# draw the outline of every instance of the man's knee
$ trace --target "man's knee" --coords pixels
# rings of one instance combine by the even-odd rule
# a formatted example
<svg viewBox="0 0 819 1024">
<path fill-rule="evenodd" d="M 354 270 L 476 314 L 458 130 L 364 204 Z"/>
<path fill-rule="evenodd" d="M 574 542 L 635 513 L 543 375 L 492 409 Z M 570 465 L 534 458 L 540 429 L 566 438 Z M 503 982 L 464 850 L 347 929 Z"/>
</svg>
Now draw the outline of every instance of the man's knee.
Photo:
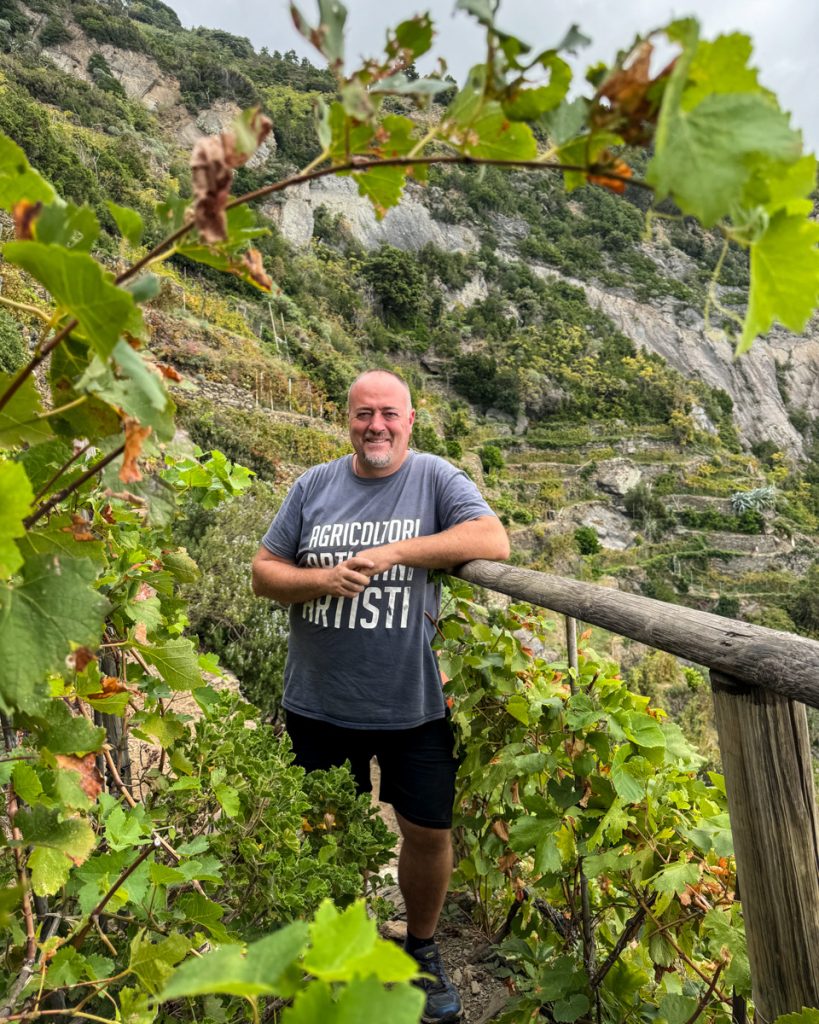
<svg viewBox="0 0 819 1024">
<path fill-rule="evenodd" d="M 418 825 L 403 817 L 399 812 L 396 815 L 403 839 L 405 844 L 409 844 L 414 850 L 430 854 L 442 853 L 451 850 L 452 840 L 452 833 L 450 828 L 432 828 Z"/>
</svg>

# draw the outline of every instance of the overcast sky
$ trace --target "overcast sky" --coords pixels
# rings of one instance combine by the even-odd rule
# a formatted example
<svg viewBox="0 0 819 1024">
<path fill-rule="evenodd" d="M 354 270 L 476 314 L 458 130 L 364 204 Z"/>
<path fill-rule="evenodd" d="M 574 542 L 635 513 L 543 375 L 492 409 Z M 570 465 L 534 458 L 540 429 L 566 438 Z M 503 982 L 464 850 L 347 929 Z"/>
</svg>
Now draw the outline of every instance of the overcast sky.
<svg viewBox="0 0 819 1024">
<path fill-rule="evenodd" d="M 610 62 L 619 48 L 626 46 L 637 32 L 644 33 L 676 17 L 694 14 L 700 19 L 706 37 L 737 30 L 750 34 L 754 42 L 754 59 L 763 83 L 776 92 L 783 107 L 793 113 L 793 123 L 804 131 L 807 147 L 819 150 L 819 4 L 814 0 L 622 0 L 504 0 L 497 24 L 542 49 L 557 43 L 572 22 L 576 22 L 593 43 L 580 54 L 583 67 L 600 59 Z M 461 12 L 453 15 L 453 0 L 348 0 L 348 61 L 382 52 L 386 29 L 418 11 L 430 10 L 438 31 L 432 56 L 446 56 L 451 74 L 460 81 L 470 66 L 482 58 L 482 34 L 474 20 Z M 258 49 L 263 46 L 283 52 L 292 49 L 319 65 L 322 57 L 293 29 L 287 2 L 278 0 L 168 0 L 186 27 L 201 25 L 248 37 Z M 300 8 L 311 22 L 317 20 L 315 0 L 301 0 Z"/>
</svg>

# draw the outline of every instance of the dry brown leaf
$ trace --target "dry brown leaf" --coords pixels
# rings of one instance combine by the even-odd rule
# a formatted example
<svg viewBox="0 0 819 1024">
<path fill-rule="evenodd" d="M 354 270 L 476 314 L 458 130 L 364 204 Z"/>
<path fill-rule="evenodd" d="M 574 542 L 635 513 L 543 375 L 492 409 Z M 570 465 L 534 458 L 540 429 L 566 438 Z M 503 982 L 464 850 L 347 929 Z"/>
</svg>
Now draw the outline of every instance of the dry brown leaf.
<svg viewBox="0 0 819 1024">
<path fill-rule="evenodd" d="M 175 381 L 180 381 L 183 379 L 181 373 L 173 367 L 164 363 L 156 363 L 158 368 L 163 377 Z"/>
<path fill-rule="evenodd" d="M 119 479 L 124 483 L 132 483 L 142 480 L 142 475 L 137 461 L 141 453 L 144 442 L 151 433 L 151 428 L 142 426 L 137 420 L 127 416 L 124 421 L 125 431 L 125 448 L 122 465 L 119 472 Z"/>
<path fill-rule="evenodd" d="M 234 169 L 243 166 L 253 153 L 238 148 L 235 131 L 227 130 L 219 134 L 205 137 L 197 141 L 193 149 L 190 162 L 194 197 L 194 223 L 202 240 L 208 244 L 212 244 L 227 240 L 227 226 L 225 210 L 231 188 Z M 258 147 L 272 129 L 272 122 L 257 110 L 249 126 Z"/>
<path fill-rule="evenodd" d="M 508 843 L 509 839 L 509 833 L 507 825 L 505 821 L 501 819 L 496 819 L 492 824 L 491 829 L 494 834 L 505 843 Z"/>
<path fill-rule="evenodd" d="M 249 275 L 260 287 L 267 291 L 271 291 L 273 284 L 272 278 L 265 271 L 262 259 L 261 253 L 254 248 L 249 248 L 243 257 L 242 264 Z"/>
<path fill-rule="evenodd" d="M 498 869 L 504 873 L 510 872 L 511 870 L 519 860 L 518 855 L 511 850 L 503 855 L 498 860 Z"/>
<path fill-rule="evenodd" d="M 13 207 L 13 216 L 15 236 L 16 240 L 34 240 L 33 226 L 42 208 L 42 202 L 33 203 L 23 198 Z"/>
<path fill-rule="evenodd" d="M 81 673 L 90 662 L 94 661 L 96 656 L 88 647 L 80 647 L 75 650 L 67 657 L 66 662 L 69 668 Z"/>
<path fill-rule="evenodd" d="M 71 755 L 56 754 L 55 758 L 60 768 L 75 772 L 80 775 L 80 783 L 81 787 L 90 800 L 95 801 L 101 791 L 103 780 L 96 766 L 96 754 L 90 753 L 81 758 Z"/>
<path fill-rule="evenodd" d="M 578 802 L 579 807 L 586 809 L 592 794 L 592 789 L 591 782 L 587 779 L 583 779 L 583 795 Z"/>
<path fill-rule="evenodd" d="M 587 175 L 589 182 L 606 188 L 618 194 L 624 194 L 628 183 L 621 178 L 631 178 L 633 174 L 632 168 L 621 159 L 615 159 L 611 165 L 597 170 L 596 173 Z M 611 177 L 610 174 L 617 174 L 617 178 Z"/>
</svg>

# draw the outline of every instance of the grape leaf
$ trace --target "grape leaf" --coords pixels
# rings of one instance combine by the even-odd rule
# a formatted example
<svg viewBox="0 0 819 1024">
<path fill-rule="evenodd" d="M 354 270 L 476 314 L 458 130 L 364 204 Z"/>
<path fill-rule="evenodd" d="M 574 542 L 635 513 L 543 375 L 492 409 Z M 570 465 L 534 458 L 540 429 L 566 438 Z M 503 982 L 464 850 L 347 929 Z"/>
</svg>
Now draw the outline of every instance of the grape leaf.
<svg viewBox="0 0 819 1024">
<path fill-rule="evenodd" d="M 800 158 L 800 135 L 789 127 L 787 116 L 760 94 L 710 95 L 690 111 L 678 109 L 666 115 L 664 103 L 661 118 L 668 117 L 662 137 L 658 129 L 656 152 L 647 169 L 646 180 L 655 187 L 658 201 L 670 195 L 683 212 L 696 216 L 704 227 L 712 226 L 741 200 L 744 188 L 752 172 L 753 156 L 769 156 L 787 162 L 794 162 Z"/>
<path fill-rule="evenodd" d="M 434 27 L 429 14 L 425 13 L 404 21 L 398 25 L 388 39 L 387 48 L 387 55 L 391 58 L 400 57 L 404 59 L 408 56 L 414 61 L 430 49 L 434 34 Z"/>
<path fill-rule="evenodd" d="M 74 754 L 80 756 L 99 751 L 105 739 L 105 729 L 94 725 L 81 715 L 73 715 L 64 702 L 57 697 L 48 701 L 44 708 L 35 715 L 19 715 L 21 725 L 35 734 L 38 744 L 54 754 Z"/>
<path fill-rule="evenodd" d="M 335 1016 L 331 1018 L 336 1024 L 358 1024 L 362 1021 L 388 1021 L 392 1024 L 414 1024 L 418 1021 L 424 1006 L 424 993 L 418 989 L 407 985 L 386 988 L 375 978 L 370 977 L 362 980 L 356 979 L 342 989 L 335 1008 Z M 324 1022 L 325 1018 L 314 1018 Z"/>
<path fill-rule="evenodd" d="M 547 85 L 520 87 L 512 92 L 507 91 L 503 100 L 503 109 L 506 115 L 514 120 L 525 121 L 532 121 L 559 106 L 566 96 L 573 75 L 568 64 L 555 54 L 545 57 L 543 63 L 550 71 L 550 79 Z"/>
<path fill-rule="evenodd" d="M 471 157 L 504 160 L 533 160 L 537 155 L 537 144 L 529 126 L 523 123 L 511 122 L 499 104 L 495 102 L 485 103 L 482 110 L 470 123 L 457 147 L 462 152 Z"/>
<path fill-rule="evenodd" d="M 751 245 L 751 278 L 749 302 L 742 334 L 737 347 L 737 355 L 745 352 L 757 336 L 766 332 L 776 319 L 795 332 L 801 331 L 819 300 L 819 224 L 797 216 L 791 216 L 782 211 L 774 216 L 762 236 Z"/>
<path fill-rule="evenodd" d="M 319 24 L 314 27 L 306 20 L 294 3 L 290 4 L 291 15 L 297 31 L 318 49 L 327 60 L 331 70 L 338 72 L 342 68 L 344 57 L 344 27 L 347 15 L 346 7 L 337 0 L 318 0 L 319 16 Z"/>
<path fill-rule="evenodd" d="M 563 999 L 556 1001 L 553 1006 L 552 1013 L 555 1021 L 562 1022 L 573 1022 L 590 1008 L 589 998 L 584 993 L 576 993 Z"/>
<path fill-rule="evenodd" d="M 80 818 L 70 818 L 64 821 L 59 820 L 59 811 L 37 806 L 29 810 L 19 810 L 14 819 L 14 825 L 19 828 L 25 843 L 35 847 L 29 859 L 29 866 L 32 871 L 32 885 L 37 895 L 52 895 L 64 884 L 72 865 L 80 865 L 87 859 L 96 844 L 95 834 L 87 821 Z"/>
<path fill-rule="evenodd" d="M 547 837 L 551 835 L 559 828 L 560 822 L 557 816 L 546 818 L 531 816 L 521 816 L 514 821 L 509 831 L 509 846 L 518 853 L 526 853 Z"/>
<path fill-rule="evenodd" d="M 376 215 L 379 220 L 384 216 L 389 208 L 397 205 L 400 199 L 407 171 L 407 167 L 374 167 L 353 175 L 357 183 L 359 194 L 370 199 Z"/>
<path fill-rule="evenodd" d="M 163 748 L 168 747 L 185 734 L 185 727 L 174 714 L 168 713 L 160 715 L 157 711 L 140 717 L 133 720 L 133 725 L 142 732 L 146 734 Z"/>
<path fill-rule="evenodd" d="M 671 993 L 662 997 L 659 1004 L 660 1012 L 669 1024 L 685 1024 L 698 1008 L 698 1002 L 696 998 L 679 994 Z"/>
<path fill-rule="evenodd" d="M 23 467 L 13 462 L 0 462 L 0 578 L 5 579 L 15 572 L 23 562 L 23 557 L 14 539 L 24 536 L 26 530 L 23 521 L 30 509 L 34 496 L 30 483 Z"/>
<path fill-rule="evenodd" d="M 0 412 L 0 449 L 25 443 L 36 444 L 50 439 L 53 435 L 48 422 L 36 419 L 43 411 L 33 375 L 29 375 Z M 0 373 L 0 395 L 5 393 L 13 379 L 10 374 Z"/>
<path fill-rule="evenodd" d="M 26 560 L 23 567 L 23 582 L 16 587 L 0 586 L 0 706 L 8 712 L 18 708 L 34 712 L 41 703 L 38 698 L 45 693 L 44 681 L 48 673 L 60 669 L 73 644 L 94 647 L 99 643 L 108 602 L 90 586 L 98 571 L 93 563 L 85 559 L 67 559 L 52 555 L 39 555 Z"/>
<path fill-rule="evenodd" d="M 135 247 L 141 242 L 144 229 L 143 219 L 137 211 L 117 204 L 110 200 L 106 200 L 106 205 L 122 236 Z"/>
<path fill-rule="evenodd" d="M 699 866 L 697 862 L 690 862 L 682 860 L 662 867 L 648 882 L 657 893 L 679 893 L 684 891 L 687 885 L 692 885 L 697 883 L 699 879 Z"/>
<path fill-rule="evenodd" d="M 104 563 L 106 557 L 105 546 L 102 541 L 84 540 L 76 540 L 72 528 L 72 515 L 67 513 L 50 517 L 46 525 L 34 530 L 30 530 L 20 542 L 20 548 L 26 558 L 39 554 L 55 554 L 69 558 L 86 558 L 98 564 Z"/>
<path fill-rule="evenodd" d="M 760 93 L 771 96 L 759 83 L 756 69 L 747 66 L 752 53 L 752 44 L 749 36 L 739 33 L 718 36 L 714 41 L 699 41 L 689 68 L 687 85 L 682 97 L 682 108 L 690 111 L 709 95 L 723 94 Z"/>
<path fill-rule="evenodd" d="M 145 930 L 140 930 L 131 941 L 129 970 L 137 976 L 144 987 L 154 994 L 158 993 L 173 974 L 173 969 L 185 956 L 192 946 L 191 940 L 176 932 L 153 944 L 148 937 Z"/>
<path fill-rule="evenodd" d="M 100 225 L 92 208 L 86 205 L 80 206 L 60 200 L 44 207 L 37 215 L 34 228 L 35 237 L 38 242 L 57 245 L 83 252 L 89 252 L 100 233 Z"/>
<path fill-rule="evenodd" d="M 611 779 L 618 796 L 626 803 L 638 803 L 645 797 L 647 783 L 652 773 L 651 765 L 644 757 L 634 757 L 620 761 L 615 757 L 611 770 Z M 624 749 L 629 749 L 627 744 Z"/>
<path fill-rule="evenodd" d="M 11 262 L 25 270 L 46 287 L 60 307 L 80 322 L 79 330 L 100 356 L 105 357 L 110 355 L 126 326 L 132 324 L 139 311 L 130 293 L 113 285 L 112 277 L 89 254 L 39 242 L 24 241 L 7 243 L 3 254 Z"/>
<path fill-rule="evenodd" d="M 8 137 L 0 133 L 0 207 L 10 212 L 20 200 L 26 199 L 31 202 L 49 203 L 55 198 L 55 192 L 51 185 L 32 168 L 23 150 Z"/>
<path fill-rule="evenodd" d="M 202 679 L 195 650 L 191 641 L 183 638 L 176 638 L 156 646 L 134 645 L 147 661 L 158 669 L 163 679 L 173 689 L 181 690 L 194 689 L 202 685 Z"/>
<path fill-rule="evenodd" d="M 159 996 L 159 1001 L 182 997 L 216 993 L 223 993 L 245 996 L 278 994 L 288 968 L 295 962 L 303 948 L 307 937 L 308 927 L 305 922 L 294 922 L 248 946 L 246 950 L 236 945 L 224 946 L 196 960 L 190 960 L 177 969 Z"/>
</svg>

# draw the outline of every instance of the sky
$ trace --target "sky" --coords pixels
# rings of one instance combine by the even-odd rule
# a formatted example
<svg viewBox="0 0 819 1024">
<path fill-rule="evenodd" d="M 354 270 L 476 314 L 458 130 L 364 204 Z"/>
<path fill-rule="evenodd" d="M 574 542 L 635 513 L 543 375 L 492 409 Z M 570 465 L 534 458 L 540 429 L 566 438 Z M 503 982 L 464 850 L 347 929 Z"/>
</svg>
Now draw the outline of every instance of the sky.
<svg viewBox="0 0 819 1024">
<path fill-rule="evenodd" d="M 582 68 L 599 60 L 612 61 L 618 49 L 627 47 L 636 35 L 666 24 L 673 18 L 693 14 L 699 18 L 706 38 L 738 30 L 750 35 L 754 43 L 754 64 L 758 67 L 762 83 L 776 92 L 783 108 L 793 113 L 793 125 L 803 130 L 807 148 L 819 151 L 819 63 L 815 57 L 819 38 L 819 2 L 810 0 L 639 0 L 503 0 L 496 23 L 541 50 L 557 44 L 573 21 L 593 42 L 579 54 Z M 438 31 L 431 57 L 418 67 L 423 72 L 431 70 L 438 55 L 445 56 L 452 76 L 461 82 L 470 66 L 482 59 L 483 36 L 475 20 L 462 12 L 453 15 L 453 0 L 347 0 L 348 15 L 347 52 L 350 66 L 359 58 L 381 53 L 387 29 L 414 14 L 429 10 Z M 201 26 L 224 29 L 249 38 L 256 47 L 284 52 L 291 49 L 320 66 L 323 58 L 293 28 L 287 2 L 276 0 L 168 0 L 185 27 Z M 315 0 L 300 0 L 300 8 L 311 23 L 317 20 Z"/>
</svg>

